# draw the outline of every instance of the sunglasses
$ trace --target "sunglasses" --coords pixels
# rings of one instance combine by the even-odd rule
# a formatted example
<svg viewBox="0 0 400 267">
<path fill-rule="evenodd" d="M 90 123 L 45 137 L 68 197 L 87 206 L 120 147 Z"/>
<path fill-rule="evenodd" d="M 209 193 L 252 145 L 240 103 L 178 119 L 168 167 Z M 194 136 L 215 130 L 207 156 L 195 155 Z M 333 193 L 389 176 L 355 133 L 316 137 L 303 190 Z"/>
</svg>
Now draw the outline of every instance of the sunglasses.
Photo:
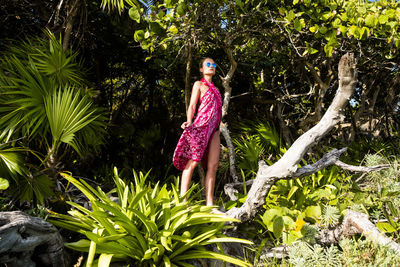
<svg viewBox="0 0 400 267">
<path fill-rule="evenodd" d="M 217 65 L 218 64 L 214 63 L 207 62 L 206 65 L 207 67 L 211 67 L 212 66 L 214 68 L 218 67 L 217 66 Z"/>
</svg>

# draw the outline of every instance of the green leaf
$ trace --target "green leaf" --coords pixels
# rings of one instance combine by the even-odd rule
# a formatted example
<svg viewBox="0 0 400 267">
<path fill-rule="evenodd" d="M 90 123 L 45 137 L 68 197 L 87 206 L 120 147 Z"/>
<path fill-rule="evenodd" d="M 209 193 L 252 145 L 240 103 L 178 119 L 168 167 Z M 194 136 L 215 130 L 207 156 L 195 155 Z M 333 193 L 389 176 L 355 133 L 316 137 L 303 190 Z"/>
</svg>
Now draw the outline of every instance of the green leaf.
<svg viewBox="0 0 400 267">
<path fill-rule="evenodd" d="M 176 11 L 179 16 L 183 16 L 185 13 L 186 8 L 185 3 L 181 2 L 182 3 L 179 3 L 176 9 Z"/>
<path fill-rule="evenodd" d="M 294 27 L 296 30 L 300 32 L 302 28 L 302 25 L 299 19 L 296 18 L 294 22 Z"/>
<path fill-rule="evenodd" d="M 132 6 L 129 10 L 129 16 L 130 18 L 138 23 L 140 23 L 140 20 L 141 16 L 139 10 L 136 6 Z"/>
<path fill-rule="evenodd" d="M 134 39 L 136 42 L 140 42 L 145 38 L 145 34 L 143 30 L 137 30 L 136 32 L 135 30 Z"/>
<path fill-rule="evenodd" d="M 326 21 L 326 20 L 330 19 L 333 14 L 332 12 L 324 12 L 321 16 L 322 19 Z"/>
<path fill-rule="evenodd" d="M 173 34 L 177 34 L 179 32 L 178 29 L 175 25 L 173 25 L 169 27 L 168 31 L 172 33 Z"/>
<path fill-rule="evenodd" d="M 228 262 L 235 264 L 239 266 L 248 267 L 246 266 L 251 266 L 251 264 L 245 262 L 226 255 L 215 252 L 207 251 L 189 251 L 184 254 L 180 255 L 175 258 L 175 260 L 183 260 L 194 259 L 205 258 L 216 259 Z"/>
<path fill-rule="evenodd" d="M 270 209 L 266 211 L 263 216 L 262 219 L 265 225 L 267 226 L 268 230 L 272 232 L 273 230 L 273 224 L 275 217 L 284 215 L 283 214 L 282 211 L 277 209 Z"/>
<path fill-rule="evenodd" d="M 84 128 L 93 123 L 105 126 L 102 122 L 96 121 L 99 117 L 96 113 L 96 109 L 92 107 L 92 102 L 85 96 L 82 97 L 71 88 L 68 87 L 63 90 L 59 90 L 53 94 L 46 97 L 45 104 L 45 109 L 52 135 L 53 141 L 53 145 L 52 150 L 48 156 L 49 156 L 57 150 L 61 142 L 71 145 L 79 155 L 83 156 L 83 152 L 77 142 L 77 134 Z M 99 128 L 100 132 L 97 134 L 102 134 Z"/>
<path fill-rule="evenodd" d="M 293 10 L 290 10 L 286 17 L 289 22 L 293 21 L 294 17 L 295 19 L 295 14 Z"/>
<path fill-rule="evenodd" d="M 9 181 L 7 179 L 1 178 L 0 179 L 0 190 L 6 190 L 9 186 Z"/>
<path fill-rule="evenodd" d="M 305 209 L 304 214 L 305 212 L 305 217 L 307 217 L 311 218 L 316 219 L 316 220 L 320 218 L 321 214 L 322 214 L 320 206 L 309 206 Z"/>
<path fill-rule="evenodd" d="M 327 44 L 324 46 L 324 51 L 327 56 L 330 57 L 331 57 L 332 53 L 334 49 L 335 48 L 331 45 Z"/>
<path fill-rule="evenodd" d="M 310 32 L 315 33 L 317 30 L 318 32 L 319 26 L 317 25 L 313 25 L 315 26 L 312 26 L 309 28 Z"/>
<path fill-rule="evenodd" d="M 85 239 L 82 239 L 76 242 L 66 243 L 65 242 L 65 246 L 66 246 L 75 250 L 84 252 L 88 252 L 90 245 L 91 242 L 89 240 Z"/>
<path fill-rule="evenodd" d="M 284 227 L 284 221 L 282 216 L 278 216 L 274 219 L 273 226 L 273 233 L 275 237 L 276 238 L 280 238 L 282 236 L 282 232 Z"/>
<path fill-rule="evenodd" d="M 322 34 L 325 34 L 328 30 L 329 29 L 325 26 L 323 26 L 319 28 L 319 32 Z"/>
<path fill-rule="evenodd" d="M 293 186 L 290 190 L 288 195 L 287 197 L 288 201 L 299 188 L 297 186 Z"/>
<path fill-rule="evenodd" d="M 162 35 L 164 32 L 164 30 L 162 26 L 157 22 L 150 22 L 149 24 L 149 28 L 151 32 L 153 32 L 158 35 Z"/>
<path fill-rule="evenodd" d="M 365 27 L 362 27 L 360 31 L 360 40 L 366 40 L 368 38 L 369 34 L 369 29 Z"/>
<path fill-rule="evenodd" d="M 368 11 L 367 10 L 365 6 L 359 6 L 357 9 L 357 10 L 360 14 L 364 14 Z"/>
<path fill-rule="evenodd" d="M 387 23 L 388 19 L 388 16 L 383 14 L 379 16 L 378 19 L 378 20 L 380 24 L 384 24 Z"/>
<path fill-rule="evenodd" d="M 379 222 L 375 225 L 379 228 L 378 229 L 386 233 L 391 233 L 396 232 L 396 230 L 390 223 L 384 222 Z"/>
<path fill-rule="evenodd" d="M 366 18 L 365 17 L 365 22 L 366 26 L 371 27 L 375 26 L 375 16 L 372 14 L 368 14 Z"/>
</svg>

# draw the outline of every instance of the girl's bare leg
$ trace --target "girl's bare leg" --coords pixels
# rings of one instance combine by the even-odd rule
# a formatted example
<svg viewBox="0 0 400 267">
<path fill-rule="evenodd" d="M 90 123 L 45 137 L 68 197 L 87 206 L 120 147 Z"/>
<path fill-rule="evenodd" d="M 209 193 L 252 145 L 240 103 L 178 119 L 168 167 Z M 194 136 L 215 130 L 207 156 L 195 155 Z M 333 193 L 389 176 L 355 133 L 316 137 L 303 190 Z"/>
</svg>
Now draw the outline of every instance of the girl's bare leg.
<svg viewBox="0 0 400 267">
<path fill-rule="evenodd" d="M 183 169 L 182 176 L 180 190 L 180 195 L 182 196 L 188 191 L 192 176 L 194 170 L 198 163 L 198 162 L 191 160 L 189 160 L 186 165 L 184 171 Z"/>
<path fill-rule="evenodd" d="M 208 154 L 207 169 L 205 185 L 206 195 L 206 206 L 210 206 L 214 205 L 214 196 L 213 198 L 216 176 L 216 174 L 218 167 L 220 151 L 220 131 L 216 131 L 218 132 L 215 132 L 210 143 L 209 148 Z"/>
</svg>

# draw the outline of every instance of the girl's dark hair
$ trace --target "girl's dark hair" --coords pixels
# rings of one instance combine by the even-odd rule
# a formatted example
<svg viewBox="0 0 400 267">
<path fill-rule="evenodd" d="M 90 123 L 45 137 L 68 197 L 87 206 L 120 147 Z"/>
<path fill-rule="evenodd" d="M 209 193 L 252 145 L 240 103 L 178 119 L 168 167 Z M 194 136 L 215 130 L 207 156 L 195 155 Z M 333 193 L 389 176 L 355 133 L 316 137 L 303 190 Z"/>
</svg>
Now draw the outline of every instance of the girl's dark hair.
<svg viewBox="0 0 400 267">
<path fill-rule="evenodd" d="M 208 59 L 212 59 L 213 60 L 212 58 L 208 57 L 204 57 L 200 60 L 199 67 L 200 68 L 204 67 L 203 66 L 204 61 Z"/>
</svg>

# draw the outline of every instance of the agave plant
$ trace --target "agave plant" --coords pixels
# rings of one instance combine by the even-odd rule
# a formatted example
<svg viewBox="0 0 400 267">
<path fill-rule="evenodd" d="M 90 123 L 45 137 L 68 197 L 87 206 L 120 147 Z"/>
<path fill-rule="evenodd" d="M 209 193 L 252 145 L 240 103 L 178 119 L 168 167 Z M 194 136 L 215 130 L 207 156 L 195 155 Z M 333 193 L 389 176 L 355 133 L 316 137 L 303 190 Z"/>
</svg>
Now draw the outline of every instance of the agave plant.
<svg viewBox="0 0 400 267">
<path fill-rule="evenodd" d="M 198 202 L 192 203 L 190 197 L 187 201 L 183 200 L 193 189 L 184 196 L 180 197 L 174 185 L 171 190 L 167 190 L 166 185 L 161 187 L 157 183 L 153 189 L 146 182 L 147 174 L 134 172 L 135 183 L 126 183 L 119 177 L 116 169 L 114 169 L 116 188 L 107 194 L 99 188 L 95 189 L 82 180 L 78 180 L 66 174 L 62 174 L 64 178 L 76 186 L 90 201 L 92 210 L 87 209 L 73 202 L 68 202 L 74 209 L 70 210 L 68 216 L 51 212 L 54 219 L 50 221 L 58 226 L 83 234 L 88 239 L 83 239 L 76 242 L 66 244 L 67 247 L 81 251 L 88 252 L 87 266 L 95 265 L 108 266 L 113 261 L 122 261 L 126 263 L 133 263 L 137 266 L 193 266 L 184 261 L 192 259 L 209 258 L 230 262 L 240 266 L 249 266 L 249 264 L 241 260 L 225 255 L 221 252 L 207 251 L 206 246 L 212 244 L 218 245 L 222 242 L 236 242 L 251 244 L 251 242 L 242 239 L 226 237 L 221 232 L 227 222 L 236 220 L 216 214 L 210 214 L 212 207 L 203 206 Z M 116 201 L 110 197 L 114 192 L 118 196 Z"/>
</svg>

